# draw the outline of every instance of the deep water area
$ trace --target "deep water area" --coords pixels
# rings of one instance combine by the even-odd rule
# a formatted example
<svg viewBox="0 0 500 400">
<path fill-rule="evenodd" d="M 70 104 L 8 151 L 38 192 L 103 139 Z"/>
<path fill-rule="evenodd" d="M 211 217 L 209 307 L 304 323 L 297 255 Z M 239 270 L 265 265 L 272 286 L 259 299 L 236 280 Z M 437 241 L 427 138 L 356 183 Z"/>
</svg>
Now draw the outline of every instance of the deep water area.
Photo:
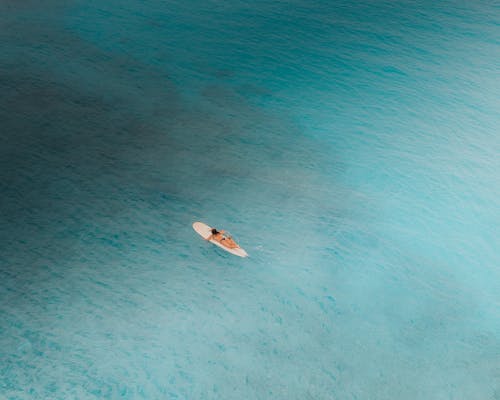
<svg viewBox="0 0 500 400">
<path fill-rule="evenodd" d="M 0 399 L 214 399 L 500 400 L 500 8 L 495 1 L 264 1 L 72 0 L 24 1 L 2 0 L 0 12 Z M 241 259 L 201 239 L 191 227 L 196 220 L 230 231 L 250 256 Z"/>
</svg>

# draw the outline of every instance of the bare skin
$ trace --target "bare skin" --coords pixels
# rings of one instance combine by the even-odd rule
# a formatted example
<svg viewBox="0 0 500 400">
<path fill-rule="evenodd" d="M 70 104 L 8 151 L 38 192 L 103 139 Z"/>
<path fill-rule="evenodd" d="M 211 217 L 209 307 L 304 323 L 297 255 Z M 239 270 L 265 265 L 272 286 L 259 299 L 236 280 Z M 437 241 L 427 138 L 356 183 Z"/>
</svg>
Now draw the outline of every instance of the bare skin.
<svg viewBox="0 0 500 400">
<path fill-rule="evenodd" d="M 207 238 L 206 239 L 207 241 L 214 240 L 220 243 L 224 246 L 231 249 L 236 248 L 240 247 L 239 246 L 231 237 L 225 236 L 224 235 L 225 230 L 220 230 L 222 231 L 218 231 L 216 234 L 212 234 Z"/>
</svg>

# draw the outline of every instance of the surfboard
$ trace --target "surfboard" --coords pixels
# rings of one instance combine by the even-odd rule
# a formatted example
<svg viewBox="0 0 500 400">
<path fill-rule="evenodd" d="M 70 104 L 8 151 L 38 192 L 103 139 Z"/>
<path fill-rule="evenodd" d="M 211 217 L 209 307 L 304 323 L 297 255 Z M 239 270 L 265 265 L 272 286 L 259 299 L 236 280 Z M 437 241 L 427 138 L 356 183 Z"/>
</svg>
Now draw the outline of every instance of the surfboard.
<svg viewBox="0 0 500 400">
<path fill-rule="evenodd" d="M 209 236 L 210 238 L 212 228 L 205 224 L 201 222 L 195 222 L 192 226 L 195 231 L 206 240 Z M 240 247 L 236 248 L 229 248 L 223 245 L 217 241 L 212 239 L 210 242 L 230 253 L 240 257 L 247 257 L 248 255 L 246 251 Z"/>
</svg>

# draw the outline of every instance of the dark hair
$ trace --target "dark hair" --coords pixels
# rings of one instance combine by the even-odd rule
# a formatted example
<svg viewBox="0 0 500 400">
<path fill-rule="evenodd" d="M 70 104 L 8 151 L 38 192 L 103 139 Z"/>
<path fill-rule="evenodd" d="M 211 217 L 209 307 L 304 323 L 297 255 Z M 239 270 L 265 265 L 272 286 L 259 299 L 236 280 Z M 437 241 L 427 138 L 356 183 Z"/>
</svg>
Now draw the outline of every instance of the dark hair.
<svg viewBox="0 0 500 400">
<path fill-rule="evenodd" d="M 212 228 L 211 231 L 211 233 L 215 235 L 215 234 L 219 233 L 216 228 Z"/>
</svg>

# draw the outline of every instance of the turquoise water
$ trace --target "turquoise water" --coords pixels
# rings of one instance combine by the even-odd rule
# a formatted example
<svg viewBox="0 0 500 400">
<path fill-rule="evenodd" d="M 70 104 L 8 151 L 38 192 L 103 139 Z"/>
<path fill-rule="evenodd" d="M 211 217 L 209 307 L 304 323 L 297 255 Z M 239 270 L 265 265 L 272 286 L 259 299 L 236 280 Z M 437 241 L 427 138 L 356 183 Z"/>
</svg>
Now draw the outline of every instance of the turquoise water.
<svg viewBox="0 0 500 400">
<path fill-rule="evenodd" d="M 0 399 L 500 399 L 500 174 L 500 72 L 500 9 L 495 2 L 304 2 L 94 1 L 0 2 Z M 251 256 L 243 260 L 201 240 L 190 227 L 197 220 L 231 231 Z"/>
</svg>

